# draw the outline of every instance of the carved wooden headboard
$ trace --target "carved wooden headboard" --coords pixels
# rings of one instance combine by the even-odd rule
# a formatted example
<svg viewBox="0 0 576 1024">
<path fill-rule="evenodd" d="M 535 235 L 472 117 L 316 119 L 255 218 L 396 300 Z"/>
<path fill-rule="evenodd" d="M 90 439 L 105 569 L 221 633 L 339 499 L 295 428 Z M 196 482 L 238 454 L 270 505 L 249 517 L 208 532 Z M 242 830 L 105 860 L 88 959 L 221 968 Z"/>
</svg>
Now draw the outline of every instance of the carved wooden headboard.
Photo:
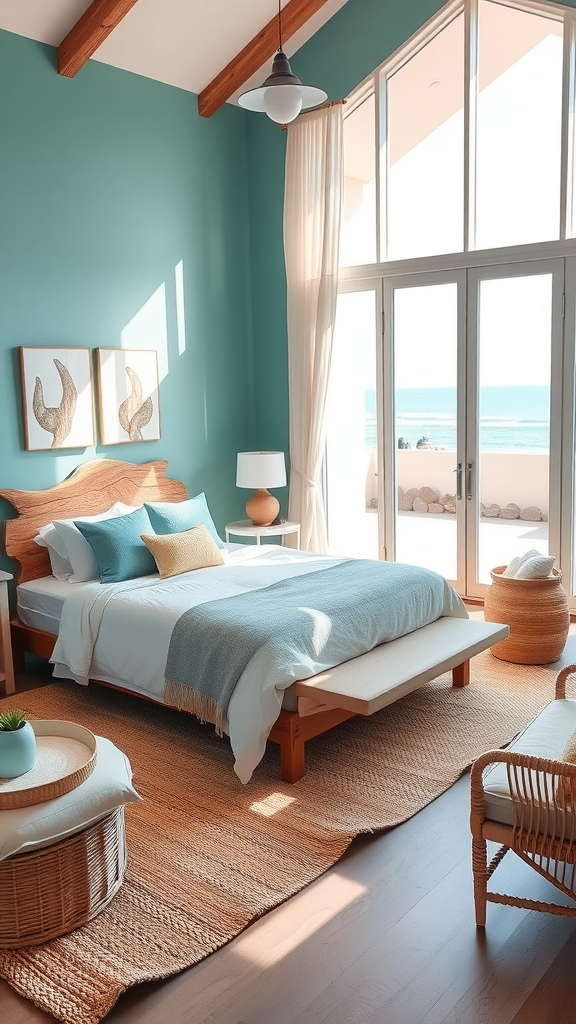
<svg viewBox="0 0 576 1024">
<path fill-rule="evenodd" d="M 0 490 L 0 495 L 12 504 L 19 514 L 17 518 L 5 522 L 5 546 L 7 554 L 18 562 L 20 567 L 16 582 L 21 583 L 52 574 L 47 550 L 36 545 L 34 538 L 40 528 L 55 519 L 95 514 L 105 511 L 118 501 L 137 506 L 145 501 L 179 501 L 188 497 L 184 483 L 166 478 L 167 461 L 153 461 L 139 465 L 118 460 L 100 459 L 83 464 L 64 481 L 46 490 L 32 491 L 9 489 Z"/>
</svg>

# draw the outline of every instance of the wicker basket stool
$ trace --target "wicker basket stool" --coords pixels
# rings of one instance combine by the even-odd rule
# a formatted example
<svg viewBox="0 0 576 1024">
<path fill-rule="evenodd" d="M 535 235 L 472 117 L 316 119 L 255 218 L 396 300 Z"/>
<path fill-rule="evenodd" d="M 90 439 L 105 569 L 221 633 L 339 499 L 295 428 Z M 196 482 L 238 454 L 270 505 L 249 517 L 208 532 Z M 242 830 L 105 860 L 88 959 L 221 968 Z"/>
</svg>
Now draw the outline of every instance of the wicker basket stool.
<svg viewBox="0 0 576 1024">
<path fill-rule="evenodd" d="M 124 807 L 120 806 L 83 830 L 49 846 L 32 852 L 15 855 L 0 862 L 0 949 L 40 944 L 69 932 L 90 921 L 108 905 L 121 886 L 126 868 L 126 855 L 124 821 Z"/>
<path fill-rule="evenodd" d="M 506 566 L 499 566 L 491 571 L 492 582 L 486 592 L 484 606 L 484 617 L 486 621 L 506 623 L 510 628 L 509 638 L 496 644 L 490 648 L 492 654 L 501 660 L 521 664 L 549 664 L 558 660 L 564 648 L 569 630 L 569 614 L 567 596 L 562 584 L 562 572 L 554 568 L 550 577 L 527 579 L 512 578 L 501 576 Z"/>
</svg>

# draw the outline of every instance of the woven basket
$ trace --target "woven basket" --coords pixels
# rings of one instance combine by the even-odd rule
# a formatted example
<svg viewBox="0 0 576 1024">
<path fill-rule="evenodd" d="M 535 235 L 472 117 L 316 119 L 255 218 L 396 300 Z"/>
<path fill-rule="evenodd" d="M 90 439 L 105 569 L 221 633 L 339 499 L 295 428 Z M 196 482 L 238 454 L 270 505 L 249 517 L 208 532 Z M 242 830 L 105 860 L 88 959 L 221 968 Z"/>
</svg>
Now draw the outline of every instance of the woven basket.
<svg viewBox="0 0 576 1024">
<path fill-rule="evenodd" d="M 562 575 L 560 570 L 554 569 L 551 577 L 535 579 L 516 579 L 501 576 L 506 566 L 499 566 L 491 571 L 492 584 L 487 589 L 484 606 L 484 617 L 486 621 L 504 623 L 510 626 L 510 637 L 489 648 L 492 654 L 501 660 L 521 664 L 548 664 L 557 661 L 564 649 L 569 629 L 569 613 L 566 593 L 561 583 Z"/>
<path fill-rule="evenodd" d="M 92 919 L 107 906 L 121 886 L 126 866 L 124 807 L 119 807 L 89 827 L 48 847 L 0 861 L 0 948 L 13 948 L 44 943 L 79 927 Z"/>
</svg>

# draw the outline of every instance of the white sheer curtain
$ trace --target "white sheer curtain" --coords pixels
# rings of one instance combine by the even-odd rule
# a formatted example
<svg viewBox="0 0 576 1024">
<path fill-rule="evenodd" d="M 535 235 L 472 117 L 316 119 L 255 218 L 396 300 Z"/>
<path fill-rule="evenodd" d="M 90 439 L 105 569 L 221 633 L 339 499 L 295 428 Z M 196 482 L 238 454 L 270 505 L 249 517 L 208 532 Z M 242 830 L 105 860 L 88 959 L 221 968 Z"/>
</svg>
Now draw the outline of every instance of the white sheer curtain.
<svg viewBox="0 0 576 1024">
<path fill-rule="evenodd" d="M 343 181 L 343 106 L 339 103 L 302 115 L 288 127 L 284 213 L 284 242 L 287 282 L 288 349 L 289 358 L 290 472 L 289 518 L 301 523 L 301 546 L 304 550 L 327 551 L 326 519 L 322 494 L 322 466 L 325 438 L 325 416 L 337 297 L 339 244 Z"/>
</svg>

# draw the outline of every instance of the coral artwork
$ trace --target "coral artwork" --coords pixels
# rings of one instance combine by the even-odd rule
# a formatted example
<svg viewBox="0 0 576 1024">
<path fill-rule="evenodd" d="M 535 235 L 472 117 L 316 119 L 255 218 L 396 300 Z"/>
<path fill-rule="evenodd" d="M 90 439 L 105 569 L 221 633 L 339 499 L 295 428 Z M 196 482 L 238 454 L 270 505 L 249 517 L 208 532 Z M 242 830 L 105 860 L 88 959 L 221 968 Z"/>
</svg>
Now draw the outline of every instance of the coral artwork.
<svg viewBox="0 0 576 1024">
<path fill-rule="evenodd" d="M 46 407 L 44 400 L 43 387 L 41 378 L 36 375 L 33 399 L 33 411 L 37 421 L 42 428 L 53 435 L 52 447 L 61 447 L 68 436 L 70 432 L 77 403 L 78 393 L 73 380 L 68 370 L 60 360 L 54 359 L 53 361 L 62 382 L 62 397 L 58 407 Z"/>
<path fill-rule="evenodd" d="M 23 397 L 25 446 L 27 450 L 85 447 L 94 444 L 91 356 L 89 349 L 75 349 L 21 348 L 20 355 Z"/>
<path fill-rule="evenodd" d="M 99 406 L 101 439 L 104 445 L 131 442 L 139 442 L 160 439 L 157 354 L 155 350 L 113 349 L 97 349 Z"/>
<path fill-rule="evenodd" d="M 125 370 L 131 385 L 131 392 L 128 398 L 121 403 L 118 410 L 118 418 L 121 426 L 127 433 L 131 441 L 140 441 L 144 439 L 141 432 L 141 428 L 147 425 L 151 420 L 154 409 L 151 397 L 143 399 L 141 382 L 137 374 L 130 366 L 126 366 Z"/>
</svg>

